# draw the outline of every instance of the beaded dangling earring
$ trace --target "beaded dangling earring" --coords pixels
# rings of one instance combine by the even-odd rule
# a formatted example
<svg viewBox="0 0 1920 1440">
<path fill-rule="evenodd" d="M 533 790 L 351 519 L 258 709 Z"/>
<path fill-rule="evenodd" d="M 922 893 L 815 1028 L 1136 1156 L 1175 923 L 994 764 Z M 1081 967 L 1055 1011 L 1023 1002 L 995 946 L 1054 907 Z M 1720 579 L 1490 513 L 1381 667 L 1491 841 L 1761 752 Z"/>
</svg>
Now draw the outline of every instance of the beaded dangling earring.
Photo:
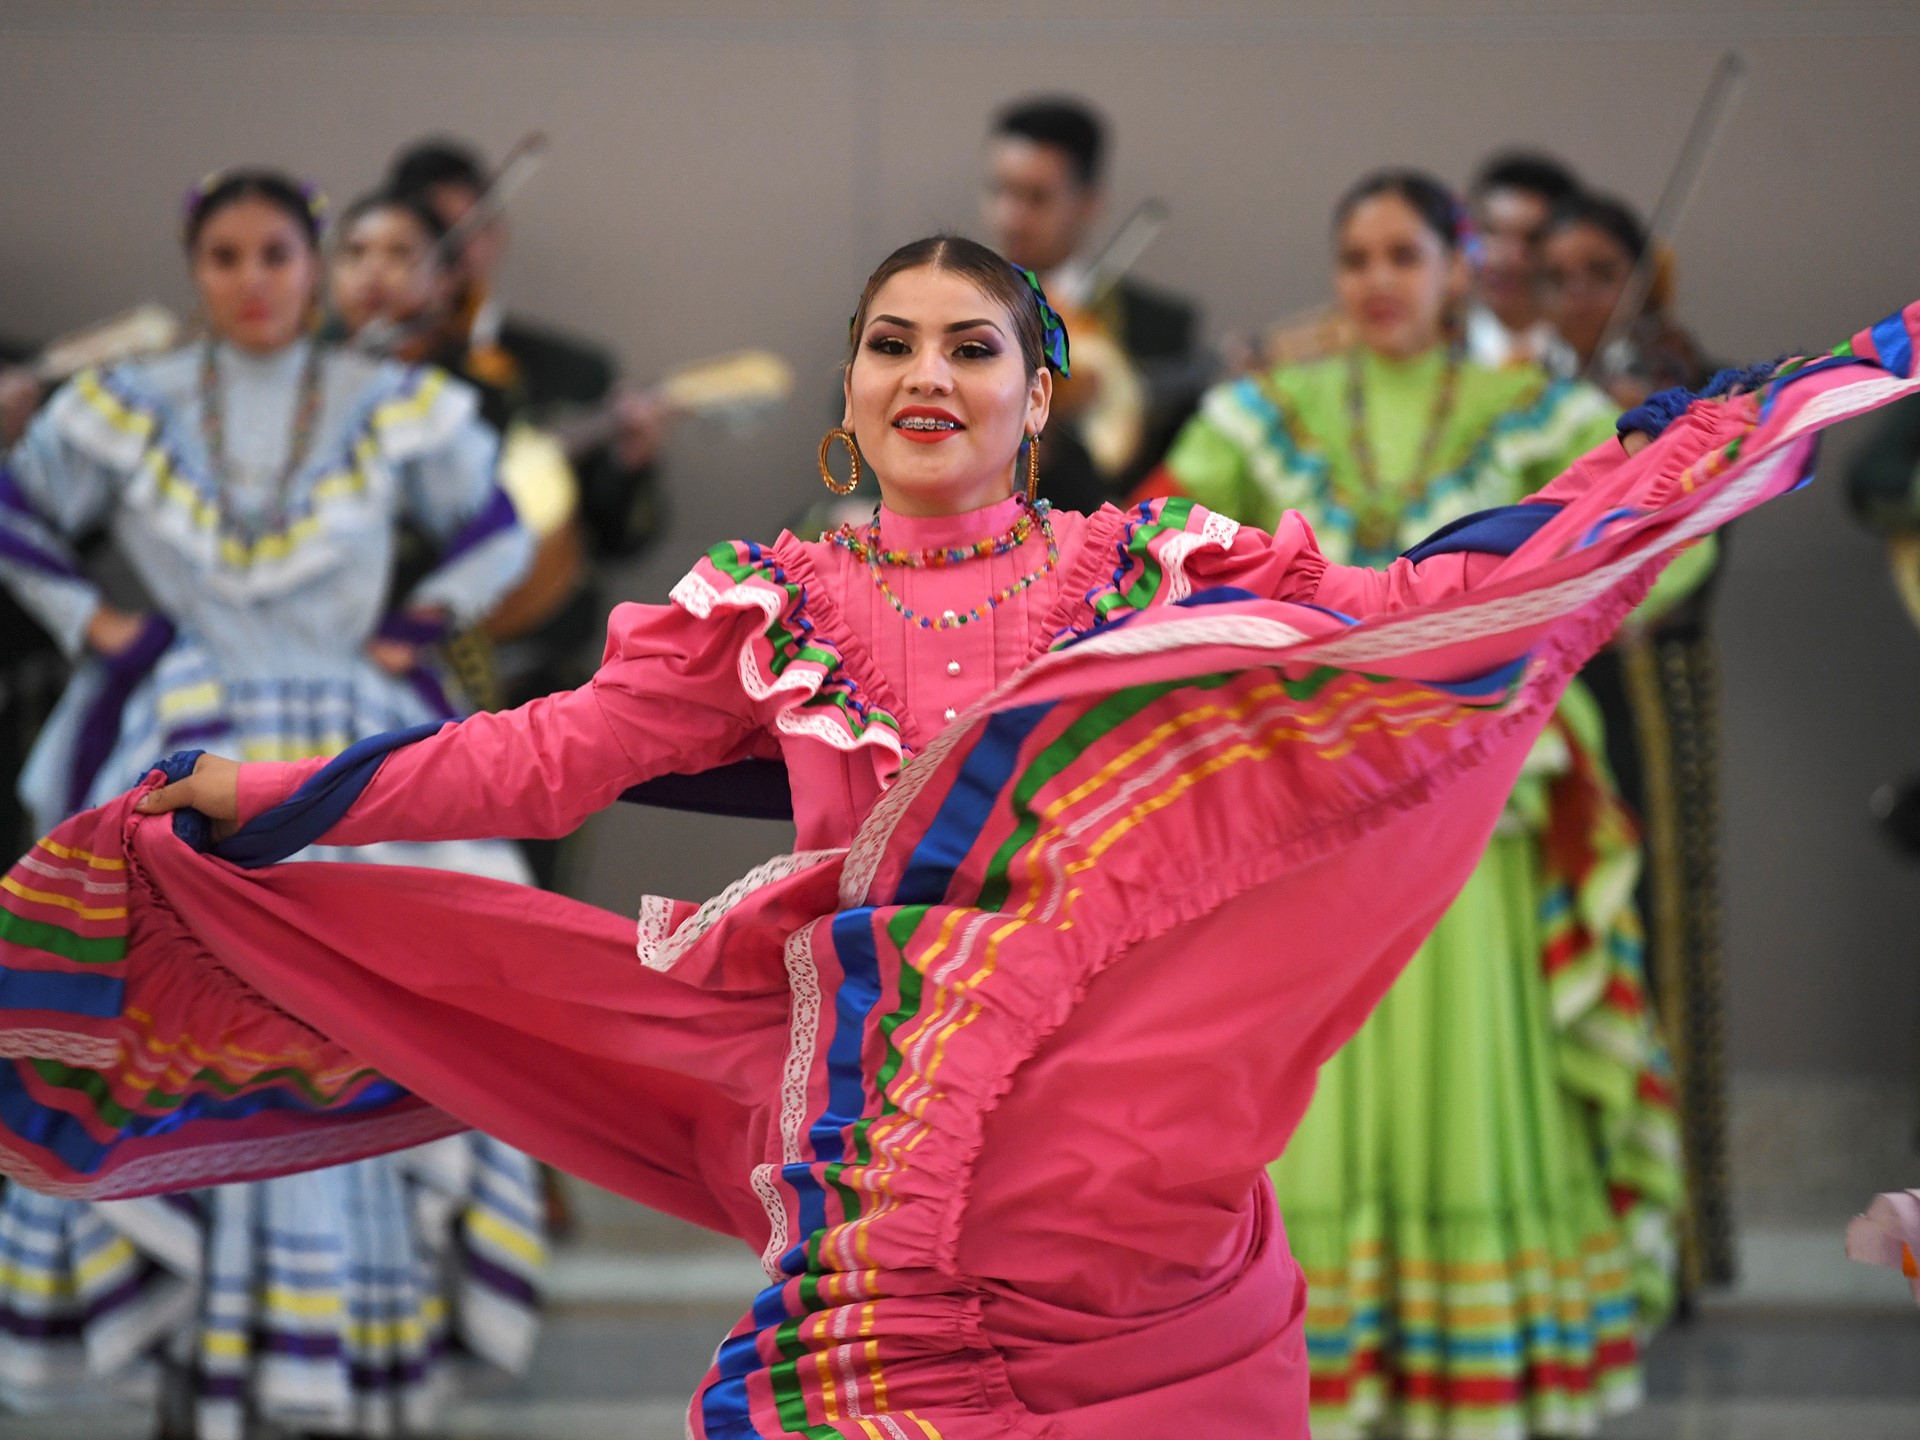
<svg viewBox="0 0 1920 1440">
<path fill-rule="evenodd" d="M 1026 499 L 1030 506 L 1037 500 L 1039 477 L 1039 454 L 1040 438 L 1038 434 L 1028 436 L 1027 482 Z"/>
</svg>

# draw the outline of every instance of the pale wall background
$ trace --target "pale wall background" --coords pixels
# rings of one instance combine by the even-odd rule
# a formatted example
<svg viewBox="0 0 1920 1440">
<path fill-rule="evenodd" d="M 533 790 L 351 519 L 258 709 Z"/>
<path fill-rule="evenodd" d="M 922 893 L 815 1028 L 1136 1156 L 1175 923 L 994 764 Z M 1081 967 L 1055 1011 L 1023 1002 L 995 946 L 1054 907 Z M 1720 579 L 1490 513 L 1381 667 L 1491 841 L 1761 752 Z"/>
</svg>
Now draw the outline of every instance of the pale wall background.
<svg viewBox="0 0 1920 1440">
<path fill-rule="evenodd" d="M 746 441 L 688 426 L 672 456 L 672 532 L 624 581 L 630 597 L 658 600 L 700 547 L 727 533 L 768 533 L 807 496 L 846 316 L 863 273 L 893 245 L 936 227 L 970 225 L 982 119 L 1003 100 L 1038 87 L 1079 92 L 1103 105 L 1115 126 L 1115 205 L 1159 193 L 1176 217 L 1142 271 L 1201 299 L 1215 331 L 1254 325 L 1324 297 L 1326 213 L 1342 186 L 1385 161 L 1422 164 L 1458 181 L 1489 148 L 1523 140 L 1561 151 L 1595 182 L 1650 206 L 1717 52 L 1737 41 L 1754 61 L 1744 107 L 1710 169 L 1681 242 L 1680 312 L 1714 352 L 1747 359 L 1834 341 L 1919 294 L 1920 5 L 1897 4 L 1249 3 L 916 3 L 666 3 L 398 0 L 287 5 L 248 0 L 0 2 L 0 332 L 51 334 L 145 297 L 187 303 L 172 234 L 181 190 L 217 164 L 267 161 L 319 179 L 341 200 L 374 181 L 394 144 L 428 129 L 466 133 L 497 153 L 527 127 L 550 132 L 554 156 L 517 211 L 507 290 L 518 307 L 606 339 L 637 375 L 743 343 L 783 350 L 806 377 L 800 401 Z M 1852 529 L 1834 486 L 1795 496 L 1742 525 L 1721 602 L 1728 708 L 1726 846 L 1733 1058 L 1740 1068 L 1896 1081 L 1914 1070 L 1920 999 L 1920 873 L 1884 853 L 1866 820 L 1864 798 L 1877 783 L 1920 762 L 1920 638 L 1900 620 L 1873 541 Z M 602 822 L 591 896 L 624 907 L 645 887 L 701 896 L 782 841 L 780 830 L 628 812 Z M 1839 435 L 1826 463 L 1836 473 L 1859 437 Z"/>
</svg>

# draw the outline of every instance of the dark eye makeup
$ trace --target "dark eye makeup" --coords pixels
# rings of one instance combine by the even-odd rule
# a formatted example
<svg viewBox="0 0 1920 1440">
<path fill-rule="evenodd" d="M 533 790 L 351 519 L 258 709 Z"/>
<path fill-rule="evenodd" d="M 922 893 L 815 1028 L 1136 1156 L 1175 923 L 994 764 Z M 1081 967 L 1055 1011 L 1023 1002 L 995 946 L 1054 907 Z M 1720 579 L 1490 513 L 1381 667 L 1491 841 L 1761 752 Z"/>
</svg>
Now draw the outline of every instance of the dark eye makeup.
<svg viewBox="0 0 1920 1440">
<path fill-rule="evenodd" d="M 992 359 L 1002 353 L 1000 348 L 988 339 L 968 338 L 955 343 L 953 354 L 960 359 Z M 873 353 L 896 357 L 910 353 L 911 347 L 903 337 L 883 333 L 872 336 L 866 341 L 866 348 Z"/>
</svg>

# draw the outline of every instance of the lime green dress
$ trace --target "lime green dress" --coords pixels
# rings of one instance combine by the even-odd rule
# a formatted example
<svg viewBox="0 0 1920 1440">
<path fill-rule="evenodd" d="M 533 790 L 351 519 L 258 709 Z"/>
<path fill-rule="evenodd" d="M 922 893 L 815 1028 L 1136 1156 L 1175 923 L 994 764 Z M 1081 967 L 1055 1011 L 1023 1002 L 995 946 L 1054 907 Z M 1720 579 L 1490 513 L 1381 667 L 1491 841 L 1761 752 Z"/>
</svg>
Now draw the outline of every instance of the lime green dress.
<svg viewBox="0 0 1920 1440">
<path fill-rule="evenodd" d="M 1640 862 L 1636 835 L 1604 771 L 1596 707 L 1577 687 L 1539 746 L 1478 869 L 1367 1025 L 1323 1070 L 1315 1100 L 1272 1174 L 1293 1250 L 1309 1279 L 1307 1327 L 1315 1440 L 1382 1435 L 1470 1440 L 1592 1434 L 1603 1416 L 1639 1396 L 1638 1338 L 1670 1301 L 1673 1215 L 1682 1193 L 1668 1070 L 1647 1006 L 1633 889 Z M 1214 388 L 1167 455 L 1171 481 L 1205 505 L 1266 528 L 1287 508 L 1304 512 L 1332 560 L 1380 566 L 1448 520 L 1525 498 L 1613 433 L 1614 410 L 1597 390 L 1555 382 L 1533 368 L 1460 365 L 1444 402 L 1448 356 L 1439 350 L 1402 363 L 1361 354 L 1357 408 L 1348 356 L 1288 367 Z M 1371 487 L 1353 437 L 1357 413 L 1375 463 Z"/>
</svg>

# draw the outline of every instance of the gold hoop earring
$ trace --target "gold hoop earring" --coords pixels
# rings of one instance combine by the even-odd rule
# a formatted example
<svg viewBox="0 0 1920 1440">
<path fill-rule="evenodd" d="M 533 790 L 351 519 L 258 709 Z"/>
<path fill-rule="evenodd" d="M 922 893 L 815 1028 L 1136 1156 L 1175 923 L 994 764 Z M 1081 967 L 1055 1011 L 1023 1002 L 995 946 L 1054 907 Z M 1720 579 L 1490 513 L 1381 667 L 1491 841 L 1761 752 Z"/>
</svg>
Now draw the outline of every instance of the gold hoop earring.
<svg viewBox="0 0 1920 1440">
<path fill-rule="evenodd" d="M 818 452 L 818 467 L 821 478 L 827 489 L 838 496 L 850 495 L 858 486 L 862 472 L 861 458 L 853 432 L 844 428 L 836 428 L 828 431 L 821 441 Z M 829 468 L 828 461 L 829 450 L 837 439 L 847 447 L 851 462 L 851 473 L 844 486 L 836 482 Z"/>
<path fill-rule="evenodd" d="M 1030 505 L 1037 499 L 1039 479 L 1039 456 L 1040 438 L 1038 434 L 1028 436 L 1027 484 L 1026 497 Z"/>
</svg>

